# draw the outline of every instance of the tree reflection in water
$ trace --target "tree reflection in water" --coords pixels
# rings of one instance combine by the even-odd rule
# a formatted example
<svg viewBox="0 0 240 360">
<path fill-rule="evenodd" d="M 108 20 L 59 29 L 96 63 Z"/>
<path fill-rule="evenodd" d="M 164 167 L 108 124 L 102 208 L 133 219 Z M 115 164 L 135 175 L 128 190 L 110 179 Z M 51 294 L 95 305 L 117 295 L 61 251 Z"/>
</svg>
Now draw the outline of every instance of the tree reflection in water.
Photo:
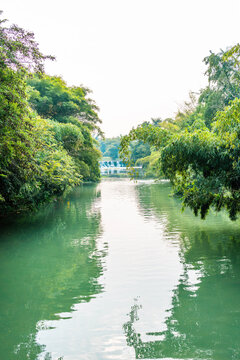
<svg viewBox="0 0 240 360">
<path fill-rule="evenodd" d="M 0 246 L 1 250 L 0 273 L 1 293 L 0 304 L 1 326 L 0 351 L 2 359 L 11 360 L 36 360 L 44 350 L 44 346 L 39 345 L 36 339 L 38 331 L 46 327 L 45 320 L 56 320 L 70 317 L 75 304 L 90 301 L 103 291 L 103 285 L 98 281 L 104 270 L 104 258 L 107 252 L 107 244 L 99 244 L 98 239 L 101 233 L 101 219 L 99 210 L 95 205 L 100 194 L 96 189 L 96 185 L 89 185 L 79 189 L 40 212 L 11 223 L 1 228 Z M 51 354 L 47 353 L 44 359 L 51 359 Z"/>
<path fill-rule="evenodd" d="M 144 188 L 139 187 L 139 194 L 140 204 L 144 209 L 155 208 L 155 214 L 160 218 L 163 214 L 168 217 L 168 231 L 172 231 L 176 228 L 181 229 L 180 236 L 180 258 L 183 264 L 183 272 L 176 287 L 173 291 L 171 308 L 167 310 L 165 320 L 166 330 L 157 332 L 149 332 L 137 333 L 135 325 L 139 318 L 139 310 L 141 306 L 136 303 L 132 306 L 128 320 L 123 326 L 128 345 L 134 348 L 137 359 L 158 359 L 162 358 L 181 359 L 212 359 L 217 360 L 240 359 L 240 256 L 239 229 L 226 222 L 224 228 L 224 218 L 222 227 L 217 223 L 221 220 L 214 218 L 215 226 L 210 226 L 210 220 L 206 223 L 194 218 L 190 222 L 191 216 L 186 215 L 179 215 L 181 225 L 173 216 L 180 204 L 176 203 L 172 210 L 163 206 L 165 194 L 157 194 L 157 188 L 153 189 L 150 197 L 144 192 Z M 163 201 L 158 203 L 159 196 Z M 147 335 L 149 340 L 145 341 Z"/>
</svg>

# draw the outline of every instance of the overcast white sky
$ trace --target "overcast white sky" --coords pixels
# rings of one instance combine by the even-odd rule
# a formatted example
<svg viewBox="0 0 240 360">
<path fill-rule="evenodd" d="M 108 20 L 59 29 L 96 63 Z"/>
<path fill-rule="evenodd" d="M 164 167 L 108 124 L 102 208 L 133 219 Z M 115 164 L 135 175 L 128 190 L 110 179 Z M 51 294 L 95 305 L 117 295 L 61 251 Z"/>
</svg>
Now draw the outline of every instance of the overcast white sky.
<svg viewBox="0 0 240 360">
<path fill-rule="evenodd" d="M 187 99 L 190 90 L 197 91 L 207 83 L 204 73 L 205 67 L 202 60 L 211 50 L 215 52 L 240 42 L 240 0 L 70 0 L 66 1 L 54 0 L 1 0 L 0 6 L 10 23 L 15 23 L 26 29 L 33 31 L 43 53 L 57 56 L 57 61 L 46 64 L 46 71 L 52 75 L 61 75 L 69 85 L 83 85 L 89 87 L 93 92 L 91 96 L 100 108 L 100 116 L 103 121 L 102 127 L 108 137 L 126 133 L 134 126 L 153 117 L 172 117 L 180 104 Z"/>
</svg>

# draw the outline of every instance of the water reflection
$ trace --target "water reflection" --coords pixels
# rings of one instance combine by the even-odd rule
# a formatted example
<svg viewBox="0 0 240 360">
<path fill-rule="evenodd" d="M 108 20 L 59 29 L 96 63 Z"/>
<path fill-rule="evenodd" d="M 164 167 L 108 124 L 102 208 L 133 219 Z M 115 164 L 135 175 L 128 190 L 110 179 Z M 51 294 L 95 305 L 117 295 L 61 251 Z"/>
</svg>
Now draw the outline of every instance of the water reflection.
<svg viewBox="0 0 240 360">
<path fill-rule="evenodd" d="M 104 270 L 104 258 L 107 252 L 107 244 L 101 244 L 96 239 L 101 235 L 101 218 L 96 199 L 101 195 L 94 185 L 78 189 L 66 198 L 59 201 L 37 214 L 28 216 L 5 226 L 1 225 L 0 248 L 0 281 L 1 285 L 0 310 L 1 320 L 0 343 L 1 358 L 9 360 L 14 359 L 37 359 L 39 354 L 44 351 L 44 346 L 39 345 L 36 339 L 38 331 L 46 326 L 45 320 L 51 320 L 71 317 L 71 313 L 74 309 L 74 304 L 89 302 L 105 289 L 99 280 Z M 52 355 L 46 354 L 45 358 L 50 359 Z"/>
<path fill-rule="evenodd" d="M 240 358 L 240 242 L 239 222 L 234 224 L 228 221 L 224 213 L 217 215 L 211 214 L 205 223 L 194 217 L 189 211 L 179 215 L 180 205 L 179 201 L 168 197 L 169 191 L 168 185 L 151 185 L 151 191 L 142 185 L 137 188 L 140 209 L 143 213 L 151 211 L 151 215 L 156 217 L 160 222 L 164 221 L 165 231 L 169 234 L 179 233 L 180 257 L 183 266 L 183 270 L 178 283 L 173 290 L 172 303 L 170 308 L 166 311 L 165 328 L 152 332 L 146 328 L 142 331 L 137 330 L 139 321 L 145 309 L 141 307 L 141 300 L 134 303 L 129 314 L 129 318 L 123 327 L 128 346 L 134 347 L 136 359 L 158 359 L 162 358 L 181 359 L 209 359 L 220 360 Z"/>
<path fill-rule="evenodd" d="M 240 321 L 239 291 L 239 244 L 240 234 L 239 223 L 231 223 L 223 212 L 217 216 L 213 214 L 204 222 L 194 217 L 191 212 L 180 213 L 181 206 L 179 201 L 169 196 L 170 189 L 168 183 L 156 184 L 149 181 L 132 182 L 126 179 L 107 179 L 97 186 L 85 186 L 34 216 L 25 217 L 6 226 L 1 226 L 0 244 L 1 328 L 0 358 L 4 360 L 57 360 L 62 356 L 64 360 L 84 359 L 89 360 L 132 360 L 137 358 L 192 359 L 240 359 L 238 330 Z M 139 299 L 133 304 L 134 297 Z"/>
</svg>

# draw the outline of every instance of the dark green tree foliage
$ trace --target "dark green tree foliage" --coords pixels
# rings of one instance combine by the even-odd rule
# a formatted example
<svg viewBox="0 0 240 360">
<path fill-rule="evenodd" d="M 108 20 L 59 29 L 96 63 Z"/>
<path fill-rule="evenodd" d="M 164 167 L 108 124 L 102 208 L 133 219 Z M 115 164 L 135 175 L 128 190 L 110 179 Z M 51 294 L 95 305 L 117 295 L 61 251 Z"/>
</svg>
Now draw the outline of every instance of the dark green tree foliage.
<svg viewBox="0 0 240 360">
<path fill-rule="evenodd" d="M 97 111 L 98 109 L 93 100 L 86 97 L 89 92 L 88 88 L 80 87 L 68 87 L 64 81 L 59 77 L 46 76 L 40 76 L 31 77 L 28 81 L 29 102 L 33 109 L 41 116 L 52 120 L 52 129 L 56 139 L 73 158 L 78 169 L 84 180 L 89 181 L 97 181 L 100 177 L 100 172 L 98 162 L 100 158 L 100 153 L 96 146 L 96 142 L 90 133 L 94 131 L 99 134 L 103 134 L 98 125 L 101 121 L 98 116 Z"/>
<path fill-rule="evenodd" d="M 14 210 L 26 209 L 44 201 L 54 195 L 62 193 L 68 186 L 72 186 L 79 183 L 81 176 L 77 174 L 74 162 L 60 144 L 55 140 L 53 135 L 47 122 L 35 116 L 29 109 L 26 97 L 26 85 L 21 72 L 13 70 L 7 67 L 1 67 L 0 72 L 1 89 L 0 94 L 0 187 L 1 201 L 0 206 L 4 212 Z"/>
<path fill-rule="evenodd" d="M 235 219 L 237 214 L 240 210 L 240 169 L 239 165 L 240 149 L 239 135 L 240 121 L 240 100 L 236 99 L 232 104 L 223 111 L 217 114 L 212 132 L 207 129 L 186 132 L 172 137 L 171 141 L 162 151 L 161 159 L 162 169 L 175 186 L 183 195 L 183 199 L 184 205 L 191 207 L 196 215 L 200 212 L 203 219 L 206 215 L 211 205 L 218 211 L 224 206 L 228 211 L 231 219 Z"/>
<path fill-rule="evenodd" d="M 86 125 L 91 130 L 98 130 L 101 134 L 101 131 L 98 126 L 101 121 L 98 116 L 97 111 L 99 110 L 94 101 L 86 97 L 90 92 L 89 88 L 72 86 L 73 87 L 68 87 L 62 77 L 50 76 L 45 75 L 44 77 L 35 76 L 35 77 L 28 79 L 28 84 L 33 88 L 29 90 L 29 101 L 33 109 L 35 109 L 41 117 L 54 120 L 63 123 L 70 122 L 76 125 L 80 123 Z"/>
<path fill-rule="evenodd" d="M 79 184 L 84 174 L 79 170 L 85 167 L 86 178 L 97 180 L 99 171 L 96 166 L 97 151 L 94 147 L 88 124 L 82 129 L 71 124 L 62 124 L 44 120 L 29 108 L 26 80 L 30 70 L 43 72 L 43 61 L 47 58 L 53 58 L 40 54 L 38 46 L 34 41 L 32 34 L 16 26 L 5 27 L 5 20 L 0 20 L 0 27 L 0 214 L 32 208 L 56 195 L 61 195 L 66 188 Z M 94 166 L 90 171 L 87 163 L 92 163 L 94 157 Z M 78 158 L 79 164 L 75 160 L 75 155 L 79 149 L 80 154 Z M 86 163 L 82 162 L 86 157 Z"/>
<path fill-rule="evenodd" d="M 154 146 L 159 153 L 159 168 L 171 181 L 177 194 L 181 194 L 184 206 L 190 207 L 196 215 L 200 214 L 203 219 L 212 205 L 219 212 L 223 207 L 227 210 L 231 219 L 235 220 L 240 210 L 240 101 L 238 61 L 235 53 L 240 50 L 237 46 L 234 51 L 222 52 L 216 55 L 212 54 L 204 60 L 208 66 L 209 86 L 202 91 L 198 101 L 191 101 L 185 104 L 184 110 L 178 113 L 174 122 L 175 128 L 164 125 L 159 121 L 157 126 L 145 124 L 134 129 L 126 136 L 121 139 L 121 155 L 131 167 L 130 142 L 137 139 Z"/>
<path fill-rule="evenodd" d="M 137 160 L 145 157 L 150 155 L 151 153 L 150 145 L 146 143 L 146 144 L 141 141 L 134 141 L 131 145 L 131 159 L 135 164 Z"/>
</svg>

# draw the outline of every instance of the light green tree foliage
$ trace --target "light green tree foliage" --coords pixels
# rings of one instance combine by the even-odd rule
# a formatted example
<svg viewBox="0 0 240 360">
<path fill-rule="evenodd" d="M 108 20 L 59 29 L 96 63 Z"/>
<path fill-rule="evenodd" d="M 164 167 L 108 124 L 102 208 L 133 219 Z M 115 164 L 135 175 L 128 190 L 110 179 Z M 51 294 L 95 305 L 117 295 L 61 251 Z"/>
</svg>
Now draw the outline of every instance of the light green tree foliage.
<svg viewBox="0 0 240 360">
<path fill-rule="evenodd" d="M 163 176 L 160 165 L 160 155 L 159 151 L 152 151 L 150 155 L 143 158 L 138 159 L 135 164 L 137 166 L 142 166 L 144 179 L 145 178 L 159 178 Z"/>
<path fill-rule="evenodd" d="M 98 125 L 101 121 L 98 116 L 97 111 L 98 109 L 93 100 L 87 98 L 90 89 L 82 87 L 68 87 L 61 77 L 52 77 L 45 75 L 32 77 L 28 79 L 28 86 L 29 102 L 32 108 L 41 116 L 45 118 L 50 119 L 51 127 L 56 140 L 61 143 L 64 148 L 73 158 L 78 169 L 84 180 L 97 181 L 100 177 L 100 173 L 98 163 L 101 154 L 97 148 L 97 144 L 92 135 L 92 131 L 102 135 L 102 133 Z"/>
<path fill-rule="evenodd" d="M 211 101 L 203 103 L 200 97 L 195 106 L 188 105 L 186 109 L 177 115 L 174 124 L 180 128 L 178 132 L 162 126 L 160 121 L 159 126 L 149 125 L 144 125 L 132 130 L 129 134 L 121 139 L 121 154 L 130 167 L 130 142 L 136 139 L 144 141 L 155 147 L 159 154 L 158 171 L 162 171 L 171 181 L 176 193 L 181 194 L 184 206 L 189 206 L 196 215 L 200 214 L 203 219 L 212 205 L 218 212 L 223 208 L 227 209 L 231 219 L 235 220 L 240 210 L 240 102 L 237 85 L 238 77 L 237 70 L 238 64 L 233 56 L 236 52 L 231 53 L 225 52 L 220 56 L 212 54 L 207 59 L 209 66 L 208 70 L 210 79 L 214 84 L 213 89 L 209 87 L 201 92 L 207 100 L 206 93 L 210 94 Z M 206 117 L 206 109 L 210 109 L 220 94 L 223 102 L 220 101 L 219 107 L 223 107 L 221 111 L 213 112 L 210 117 Z"/>
</svg>

